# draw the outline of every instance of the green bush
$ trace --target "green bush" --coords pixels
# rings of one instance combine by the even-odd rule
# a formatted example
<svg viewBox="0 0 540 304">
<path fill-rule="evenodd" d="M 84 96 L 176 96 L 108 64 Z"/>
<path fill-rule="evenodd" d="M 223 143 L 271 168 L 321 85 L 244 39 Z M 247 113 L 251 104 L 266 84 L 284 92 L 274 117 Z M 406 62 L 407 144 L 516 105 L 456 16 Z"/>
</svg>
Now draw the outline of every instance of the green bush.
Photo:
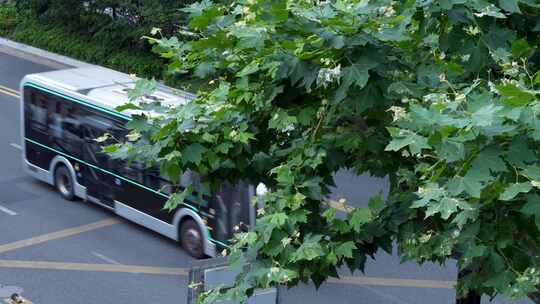
<svg viewBox="0 0 540 304">
<path fill-rule="evenodd" d="M 131 73 L 147 77 L 162 78 L 163 70 L 165 65 L 149 50 L 128 47 L 118 48 L 111 37 L 104 35 L 97 36 L 86 33 L 82 33 L 66 25 L 59 23 L 52 25 L 44 25 L 40 21 L 26 18 L 12 5 L 2 5 L 0 9 L 0 34 L 4 37 L 50 51 L 91 63 L 104 66 L 127 73 Z"/>
<path fill-rule="evenodd" d="M 19 22 L 19 16 L 17 13 L 15 6 L 7 4 L 3 4 L 5 5 L 0 5 L 0 35 L 2 35 L 3 36 L 12 31 Z"/>
<path fill-rule="evenodd" d="M 176 1 L 170 0 L 92 0 L 88 1 L 72 0 L 15 0 L 18 11 L 27 16 L 36 19 L 45 24 L 63 24 L 78 32 L 86 33 L 98 40 L 102 39 L 119 47 L 133 47 L 148 49 L 148 45 L 140 40 L 141 36 L 148 33 L 152 27 L 159 27 L 167 35 L 173 34 L 178 25 L 184 23 L 184 14 L 179 9 L 193 0 Z"/>
</svg>

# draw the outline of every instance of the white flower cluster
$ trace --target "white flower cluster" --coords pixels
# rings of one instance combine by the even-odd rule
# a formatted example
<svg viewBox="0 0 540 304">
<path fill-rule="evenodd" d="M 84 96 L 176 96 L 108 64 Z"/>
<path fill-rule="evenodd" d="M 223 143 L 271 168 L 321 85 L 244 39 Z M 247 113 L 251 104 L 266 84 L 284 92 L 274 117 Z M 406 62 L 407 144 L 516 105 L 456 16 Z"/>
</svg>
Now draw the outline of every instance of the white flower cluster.
<svg viewBox="0 0 540 304">
<path fill-rule="evenodd" d="M 406 110 L 402 107 L 397 106 L 393 106 L 389 108 L 388 111 L 391 111 L 393 114 L 393 122 L 403 119 L 407 118 L 407 114 Z"/>
<path fill-rule="evenodd" d="M 339 65 L 333 68 L 323 68 L 319 70 L 317 78 L 317 82 L 318 86 L 322 86 L 325 88 L 330 84 L 332 83 L 341 77 L 341 66 Z"/>
</svg>

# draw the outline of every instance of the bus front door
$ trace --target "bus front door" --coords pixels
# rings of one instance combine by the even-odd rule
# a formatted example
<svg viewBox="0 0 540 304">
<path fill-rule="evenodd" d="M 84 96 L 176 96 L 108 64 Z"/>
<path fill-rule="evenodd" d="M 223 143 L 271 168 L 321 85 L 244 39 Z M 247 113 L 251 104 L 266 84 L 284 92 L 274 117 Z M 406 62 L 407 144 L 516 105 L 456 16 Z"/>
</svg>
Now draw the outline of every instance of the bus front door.
<svg viewBox="0 0 540 304">
<path fill-rule="evenodd" d="M 87 196 L 91 199 L 112 208 L 114 207 L 114 191 L 113 186 L 115 182 L 115 178 L 111 173 L 111 158 L 102 151 L 102 146 L 96 141 L 97 135 L 91 128 L 83 128 L 84 141 L 82 151 L 83 159 L 87 164 L 83 171 L 83 178 L 86 188 Z"/>
</svg>

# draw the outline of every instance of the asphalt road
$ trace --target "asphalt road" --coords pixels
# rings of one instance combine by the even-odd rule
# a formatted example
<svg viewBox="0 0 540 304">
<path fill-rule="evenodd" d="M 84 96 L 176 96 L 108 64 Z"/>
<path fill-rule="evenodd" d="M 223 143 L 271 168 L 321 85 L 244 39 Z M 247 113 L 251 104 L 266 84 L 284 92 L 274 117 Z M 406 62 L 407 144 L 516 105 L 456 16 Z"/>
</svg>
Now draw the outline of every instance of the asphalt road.
<svg viewBox="0 0 540 304">
<path fill-rule="evenodd" d="M 63 201 L 50 187 L 27 177 L 22 170 L 20 150 L 20 103 L 16 97 L 19 80 L 26 74 L 60 68 L 35 58 L 13 56 L 2 53 L 0 48 L 0 296 L 0 302 L 7 292 L 15 290 L 21 291 L 23 296 L 38 304 L 77 303 L 112 303 L 186 303 L 186 272 L 191 260 L 176 243 L 146 229 L 118 218 L 108 211 L 88 203 Z M 347 280 L 326 283 L 317 292 L 312 286 L 301 286 L 285 292 L 285 304 L 301 303 L 320 304 L 326 303 L 361 304 L 416 304 L 453 303 L 455 299 L 452 284 L 456 277 L 455 263 L 450 263 L 444 267 L 426 263 L 422 268 L 412 263 L 400 264 L 396 255 L 379 254 L 376 260 L 368 262 L 366 276 L 346 274 Z M 335 196 L 345 195 L 357 202 L 365 202 L 370 195 L 386 188 L 387 184 L 385 180 L 366 177 L 356 177 L 343 173 L 338 176 L 337 181 L 340 186 Z M 510 302 L 497 298 L 492 302 L 500 304 Z"/>
</svg>

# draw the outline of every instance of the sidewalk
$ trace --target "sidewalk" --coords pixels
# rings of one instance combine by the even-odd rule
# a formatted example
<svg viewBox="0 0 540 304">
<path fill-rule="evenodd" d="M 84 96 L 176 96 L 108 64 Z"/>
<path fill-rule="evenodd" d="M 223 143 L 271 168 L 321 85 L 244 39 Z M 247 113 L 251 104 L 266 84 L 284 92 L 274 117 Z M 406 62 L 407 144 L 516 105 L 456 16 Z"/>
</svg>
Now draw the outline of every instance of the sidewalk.
<svg viewBox="0 0 540 304">
<path fill-rule="evenodd" d="M 93 67 L 94 65 L 81 61 L 65 56 L 57 54 L 41 49 L 0 37 L 0 51 L 16 57 L 60 69 L 74 67 Z M 4 1 L 0 0 L 0 4 Z"/>
</svg>

